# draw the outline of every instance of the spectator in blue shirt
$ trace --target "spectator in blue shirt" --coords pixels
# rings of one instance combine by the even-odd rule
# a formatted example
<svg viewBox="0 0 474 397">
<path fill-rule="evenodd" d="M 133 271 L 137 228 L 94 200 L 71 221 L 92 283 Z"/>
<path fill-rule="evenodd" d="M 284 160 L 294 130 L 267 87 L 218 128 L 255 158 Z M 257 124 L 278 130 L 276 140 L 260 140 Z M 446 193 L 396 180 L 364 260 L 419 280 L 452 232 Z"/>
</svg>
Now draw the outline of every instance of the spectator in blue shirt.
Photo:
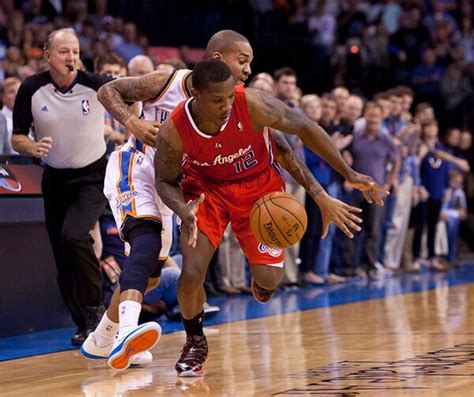
<svg viewBox="0 0 474 397">
<path fill-rule="evenodd" d="M 421 137 L 425 146 L 426 154 L 421 160 L 420 171 L 421 186 L 427 193 L 427 200 L 421 201 L 417 208 L 417 217 L 413 247 L 413 253 L 415 260 L 419 262 L 420 258 L 422 235 L 426 224 L 427 227 L 427 240 L 429 265 L 436 270 L 446 270 L 445 264 L 436 257 L 435 250 L 436 227 L 439 220 L 444 191 L 448 184 L 448 162 L 443 160 L 437 156 L 437 150 L 445 150 L 444 146 L 438 142 L 438 124 L 436 120 L 432 119 L 424 122 L 421 127 Z"/>
</svg>

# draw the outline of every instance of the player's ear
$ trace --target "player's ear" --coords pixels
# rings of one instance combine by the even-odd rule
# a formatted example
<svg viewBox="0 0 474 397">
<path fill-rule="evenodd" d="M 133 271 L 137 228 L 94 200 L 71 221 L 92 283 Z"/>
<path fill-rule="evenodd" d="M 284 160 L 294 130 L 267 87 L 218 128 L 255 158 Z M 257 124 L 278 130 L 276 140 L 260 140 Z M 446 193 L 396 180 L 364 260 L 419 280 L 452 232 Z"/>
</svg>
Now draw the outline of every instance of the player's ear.
<svg viewBox="0 0 474 397">
<path fill-rule="evenodd" d="M 192 96 L 196 98 L 197 97 L 199 97 L 199 91 L 194 88 L 191 88 L 190 91 Z"/>
<path fill-rule="evenodd" d="M 211 58 L 213 59 L 217 59 L 221 60 L 222 59 L 222 55 L 219 51 L 215 51 L 212 55 Z"/>
</svg>

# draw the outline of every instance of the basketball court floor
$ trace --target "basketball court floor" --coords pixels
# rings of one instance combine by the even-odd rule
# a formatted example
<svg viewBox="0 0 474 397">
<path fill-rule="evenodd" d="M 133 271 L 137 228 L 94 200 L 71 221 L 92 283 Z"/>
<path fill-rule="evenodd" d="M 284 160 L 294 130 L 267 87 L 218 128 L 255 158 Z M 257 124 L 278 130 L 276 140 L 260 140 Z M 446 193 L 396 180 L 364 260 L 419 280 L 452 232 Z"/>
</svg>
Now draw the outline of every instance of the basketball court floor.
<svg viewBox="0 0 474 397">
<path fill-rule="evenodd" d="M 117 372 L 107 369 L 105 361 L 87 361 L 80 356 L 78 350 L 67 350 L 72 329 L 58 330 L 0 339 L 0 396 L 75 396 L 98 397 L 121 396 L 341 396 L 474 396 L 474 264 L 465 264 L 447 273 L 431 273 L 425 270 L 420 274 L 405 274 L 380 281 L 356 280 L 340 285 L 279 292 L 269 305 L 260 305 L 248 296 L 217 298 L 210 301 L 221 306 L 221 313 L 206 323 L 210 352 L 205 378 L 178 379 L 173 368 L 185 336 L 177 322 L 160 321 L 166 333 L 153 350 L 154 362 L 148 367 Z"/>
</svg>

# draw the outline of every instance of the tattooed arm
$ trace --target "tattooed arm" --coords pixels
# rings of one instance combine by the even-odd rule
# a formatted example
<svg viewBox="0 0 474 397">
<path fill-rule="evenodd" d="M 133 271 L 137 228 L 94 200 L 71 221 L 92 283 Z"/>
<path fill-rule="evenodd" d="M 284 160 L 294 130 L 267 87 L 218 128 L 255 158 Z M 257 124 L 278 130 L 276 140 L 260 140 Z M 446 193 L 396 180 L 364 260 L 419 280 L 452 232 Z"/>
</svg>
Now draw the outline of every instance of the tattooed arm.
<svg viewBox="0 0 474 397">
<path fill-rule="evenodd" d="M 319 183 L 303 161 L 293 150 L 286 140 L 281 132 L 276 131 L 272 131 L 272 136 L 276 146 L 276 156 L 278 161 L 300 185 L 304 187 L 309 196 L 313 199 L 320 209 L 322 214 L 322 238 L 326 237 L 328 232 L 330 223 L 334 223 L 351 239 L 353 235 L 347 226 L 357 231 L 361 230 L 357 224 L 362 223 L 361 219 L 351 212 L 358 213 L 362 211 L 358 208 L 350 206 L 328 195 Z"/>
<path fill-rule="evenodd" d="M 181 218 L 182 222 L 184 236 L 188 238 L 188 244 L 195 248 L 197 237 L 197 219 L 196 215 L 199 205 L 204 201 L 204 193 L 197 199 L 186 202 L 184 198 L 182 190 L 179 183 L 179 179 L 181 174 L 181 167 L 184 151 L 181 138 L 172 120 L 167 120 L 161 127 L 156 138 L 156 144 L 157 150 L 154 157 L 155 179 L 155 185 L 160 197 L 167 206 L 171 209 Z"/>
<path fill-rule="evenodd" d="M 355 188 L 361 191 L 370 204 L 373 199 L 379 205 L 383 205 L 382 197 L 386 196 L 388 192 L 378 185 L 371 177 L 355 172 L 344 160 L 339 152 L 335 147 L 327 133 L 317 124 L 311 121 L 306 117 L 298 113 L 291 109 L 279 100 L 264 92 L 247 88 L 246 95 L 250 117 L 255 128 L 258 130 L 266 126 L 298 136 L 307 147 L 321 157 L 339 173 Z"/>
<path fill-rule="evenodd" d="M 303 161 L 293 150 L 281 132 L 272 130 L 272 137 L 276 147 L 276 157 L 278 161 L 299 184 L 304 187 L 310 196 L 316 201 L 316 197 L 324 190 Z"/>
<path fill-rule="evenodd" d="M 171 76 L 169 73 L 157 72 L 152 72 L 140 77 L 125 77 L 114 80 L 102 86 L 98 91 L 97 95 L 99 100 L 105 108 L 114 118 L 125 126 L 128 130 L 145 143 L 151 146 L 155 146 L 155 137 L 160 123 L 143 120 L 129 108 L 127 102 L 142 101 L 147 101 L 157 96 Z"/>
</svg>

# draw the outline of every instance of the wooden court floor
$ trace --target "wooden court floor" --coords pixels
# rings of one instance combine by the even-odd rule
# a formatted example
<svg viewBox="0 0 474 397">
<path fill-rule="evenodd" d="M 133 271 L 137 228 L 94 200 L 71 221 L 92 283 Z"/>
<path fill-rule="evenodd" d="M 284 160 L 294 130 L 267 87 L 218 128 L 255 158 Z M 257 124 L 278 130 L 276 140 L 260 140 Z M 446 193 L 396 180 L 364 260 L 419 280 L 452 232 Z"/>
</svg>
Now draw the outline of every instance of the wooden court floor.
<svg viewBox="0 0 474 397">
<path fill-rule="evenodd" d="M 210 356 L 206 366 L 207 375 L 203 378 L 179 380 L 176 376 L 173 368 L 184 339 L 183 332 L 165 335 L 153 350 L 154 362 L 148 368 L 132 369 L 117 373 L 107 369 L 104 362 L 88 361 L 82 358 L 77 350 L 9 361 L 0 363 L 0 396 L 84 396 L 89 397 L 134 396 L 300 396 L 308 395 L 343 396 L 474 396 L 474 284 L 465 284 L 454 287 L 442 286 L 432 290 L 367 301 L 226 324 L 207 328 Z"/>
</svg>

